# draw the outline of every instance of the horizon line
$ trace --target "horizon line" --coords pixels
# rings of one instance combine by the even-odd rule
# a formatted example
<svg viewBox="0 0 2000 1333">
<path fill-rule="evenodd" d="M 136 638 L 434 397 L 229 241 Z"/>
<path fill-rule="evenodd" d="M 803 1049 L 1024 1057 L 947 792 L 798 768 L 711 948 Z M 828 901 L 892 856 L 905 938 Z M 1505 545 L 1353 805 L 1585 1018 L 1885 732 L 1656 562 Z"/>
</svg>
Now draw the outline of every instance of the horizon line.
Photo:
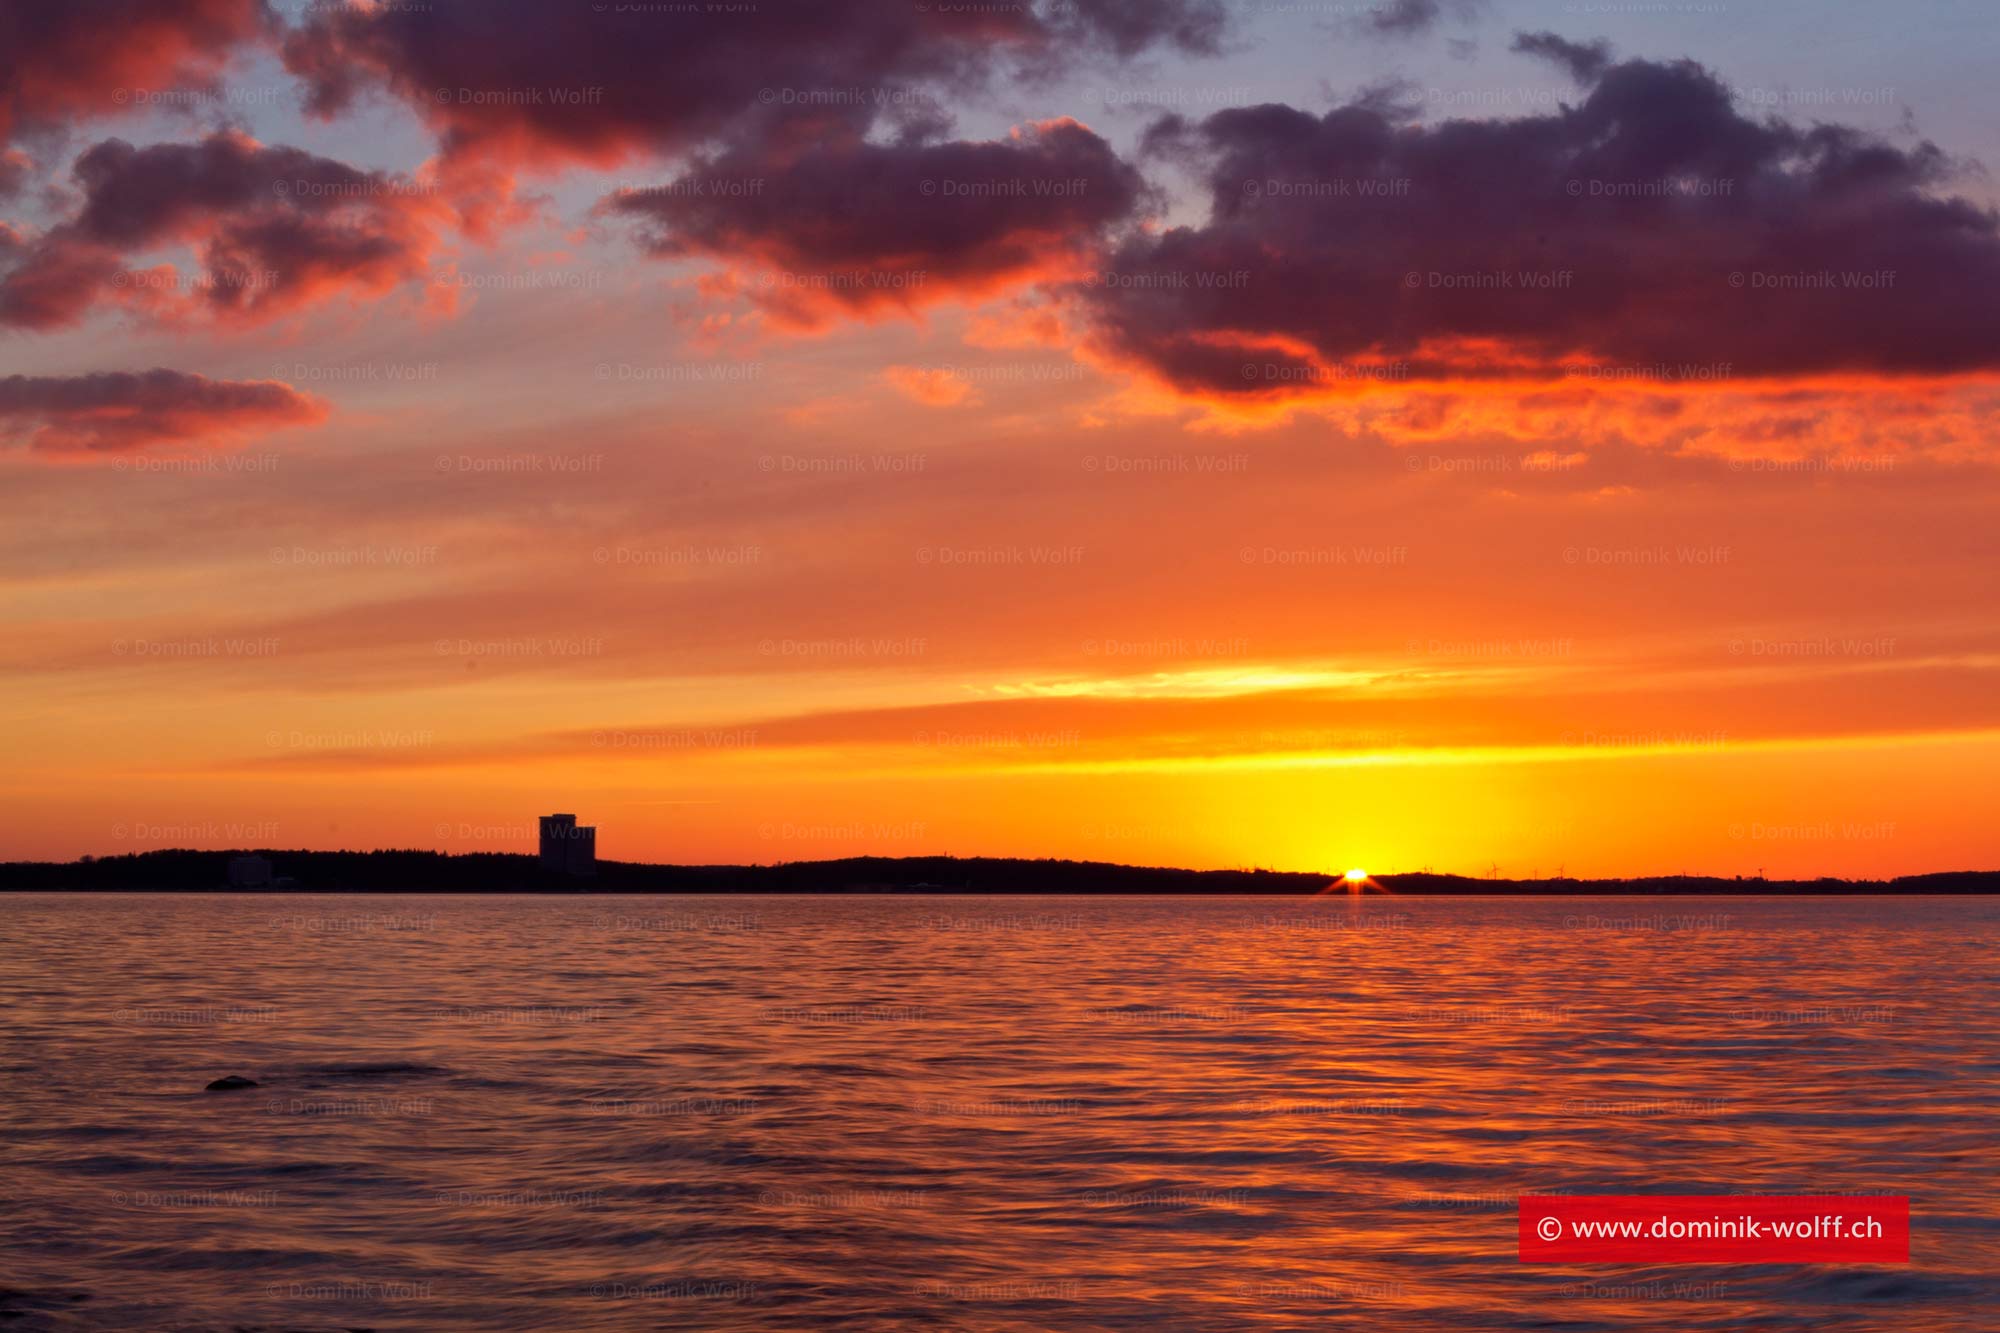
<svg viewBox="0 0 2000 1333">
<path fill-rule="evenodd" d="M 1351 872 L 1289 869 L 1251 865 L 1200 867 L 1115 861 L 1051 855 L 1040 856 L 939 852 L 889 856 L 866 853 L 772 861 L 704 862 L 596 860 L 599 867 L 626 867 L 644 870 L 752 870 L 871 861 L 896 863 L 944 860 L 974 862 L 1047 863 L 1199 875 L 1269 875 L 1326 879 L 1331 885 L 1350 884 L 1358 890 L 1381 881 L 1421 879 L 1500 884 L 1565 883 L 1585 884 L 1669 880 L 1710 880 L 1722 883 L 1810 884 L 1826 882 L 1846 884 L 1891 884 L 1907 880 L 1963 876 L 2000 876 L 2000 868 L 1964 868 L 1860 877 L 1823 874 L 1785 877 L 1681 870 L 1605 875 L 1548 874 L 1492 875 L 1433 869 L 1368 871 L 1360 882 L 1347 878 Z M 454 859 L 499 857 L 537 863 L 536 852 L 509 850 L 444 851 L 426 847 L 324 848 L 236 847 L 232 848 L 167 847 L 106 853 L 86 853 L 70 860 L 0 859 L 0 869 L 20 867 L 65 868 L 153 856 L 340 856 L 407 855 Z"/>
</svg>

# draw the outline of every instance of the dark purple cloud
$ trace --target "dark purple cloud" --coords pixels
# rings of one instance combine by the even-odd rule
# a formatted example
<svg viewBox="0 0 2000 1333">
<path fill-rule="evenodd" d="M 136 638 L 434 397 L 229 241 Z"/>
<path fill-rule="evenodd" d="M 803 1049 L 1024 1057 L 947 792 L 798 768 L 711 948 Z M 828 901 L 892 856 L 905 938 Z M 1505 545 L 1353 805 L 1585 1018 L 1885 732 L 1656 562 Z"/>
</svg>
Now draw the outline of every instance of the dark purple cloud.
<svg viewBox="0 0 2000 1333">
<path fill-rule="evenodd" d="M 876 144 L 855 140 L 788 157 L 762 146 L 737 149 L 705 161 L 661 188 L 620 193 L 607 202 L 610 211 L 647 220 L 650 249 L 665 255 L 702 254 L 753 263 L 765 302 L 808 321 L 827 308 L 907 307 L 948 294 L 989 289 L 998 282 L 1061 275 L 1108 226 L 1131 215 L 1146 191 L 1143 180 L 1101 137 L 1072 120 L 1022 128 L 1003 141 Z"/>
<path fill-rule="evenodd" d="M 822 124 L 864 128 L 930 94 L 960 95 L 1000 71 L 1042 73 L 1081 53 L 1129 56 L 1150 47 L 1213 50 L 1224 26 L 1218 0 L 1070 0 L 1041 4 L 918 4 L 872 0 L 695 7 L 693 12 L 664 12 L 665 6 L 553 4 L 545 0 L 430 0 L 424 5 L 342 6 L 315 13 L 284 42 L 286 64 L 308 84 L 311 109 L 332 115 L 367 90 L 385 90 L 414 107 L 437 131 L 448 153 L 531 165 L 610 164 L 636 154 L 679 151 L 711 139 L 768 138 L 776 122 L 803 136 Z"/>
<path fill-rule="evenodd" d="M 1236 395 L 1312 390 L 1385 361 L 1403 363 L 1406 376 L 1560 378 L 1568 362 L 1719 364 L 1733 377 L 1821 373 L 1954 373 L 2000 367 L 2000 230 L 1993 212 L 1948 194 L 1951 165 L 1930 143 L 1904 149 L 1853 130 L 1746 117 L 1701 65 L 1633 61 L 1605 68 L 1580 104 L 1543 116 L 1417 125 L 1380 104 L 1350 105 L 1319 115 L 1277 104 L 1223 111 L 1195 125 L 1168 119 L 1149 136 L 1149 147 L 1197 165 L 1211 195 L 1207 223 L 1129 236 L 1106 262 L 1118 281 L 1075 290 L 1101 349 L 1195 393 Z"/>
<path fill-rule="evenodd" d="M 0 327 L 39 330 L 57 329 L 77 323 L 104 294 L 112 292 L 119 274 L 126 270 L 118 252 L 55 233 L 32 242 L 16 238 L 12 246 L 0 246 L 0 264 L 11 264 L 0 276 Z"/>
<path fill-rule="evenodd" d="M 194 90 L 211 87 L 222 65 L 236 48 L 269 32 L 273 22 L 265 0 L 21 0 L 0 7 L 0 144 L 15 134 L 53 130 L 76 121 L 122 115 L 141 91 Z"/>
<path fill-rule="evenodd" d="M 1414 36 L 1428 32 L 1443 21 L 1449 11 L 1460 19 L 1471 19 L 1482 6 L 1483 0 L 1383 0 L 1371 9 L 1364 22 L 1364 28 L 1379 35 L 1401 37 Z"/>
<path fill-rule="evenodd" d="M 342 7 L 314 13 L 284 41 L 286 65 L 307 83 L 309 109 L 331 116 L 371 92 L 403 100 L 434 129 L 444 153 L 440 175 L 462 212 L 478 222 L 487 210 L 466 197 L 504 198 L 515 172 L 677 160 L 680 178 L 607 200 L 607 210 L 649 220 L 648 241 L 657 252 L 700 253 L 757 264 L 777 284 L 842 266 L 872 271 L 831 292 L 785 286 L 759 295 L 808 323 L 832 309 L 908 305 L 979 283 L 1072 253 L 1133 204 L 1139 179 L 1084 129 L 1033 132 L 1007 143 L 951 142 L 952 109 L 1002 78 L 1034 83 L 1078 60 L 1124 60 L 1148 51 L 1213 52 L 1224 35 L 1226 10 L 1219 0 L 1042 0 L 989 4 L 923 4 L 862 0 L 734 7 L 548 4 L 545 0 L 434 0 L 421 6 Z M 1081 195 L 967 198 L 919 193 L 924 179 L 979 179 L 1003 185 L 1046 173 L 1077 174 Z M 704 178 L 757 182 L 759 194 L 676 194 Z"/>
<path fill-rule="evenodd" d="M 39 329 L 73 325 L 102 301 L 141 306 L 168 315 L 251 320 L 297 308 L 342 290 L 375 295 L 424 276 L 440 205 L 428 191 L 403 178 L 363 171 L 291 147 L 267 147 L 240 133 L 225 130 L 192 144 L 162 144 L 139 148 L 115 138 L 90 147 L 72 169 L 83 199 L 75 215 L 22 249 L 0 281 L 0 324 Z M 191 245 L 202 258 L 200 275 L 179 275 L 163 270 L 127 271 L 132 258 L 166 245 Z"/>
<path fill-rule="evenodd" d="M 1510 50 L 1551 60 L 1567 70 L 1578 83 L 1586 85 L 1594 83 L 1612 64 L 1611 46 L 1601 39 L 1586 43 L 1573 42 L 1549 31 L 1516 33 Z"/>
<path fill-rule="evenodd" d="M 50 452 L 120 452 L 162 444 L 210 446 L 232 442 L 244 434 L 313 422 L 326 416 L 325 404 L 278 381 L 217 381 L 197 374 L 158 369 L 141 373 L 103 372 L 66 377 L 13 375 L 0 378 L 0 440 Z"/>
</svg>

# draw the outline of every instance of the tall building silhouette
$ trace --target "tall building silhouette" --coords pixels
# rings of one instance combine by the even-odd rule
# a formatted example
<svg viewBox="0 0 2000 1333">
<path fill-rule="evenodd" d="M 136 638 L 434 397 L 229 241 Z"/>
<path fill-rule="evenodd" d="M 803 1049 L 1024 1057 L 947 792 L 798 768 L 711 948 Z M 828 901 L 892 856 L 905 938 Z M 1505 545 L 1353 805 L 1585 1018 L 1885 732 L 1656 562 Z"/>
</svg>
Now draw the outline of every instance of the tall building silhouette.
<svg viewBox="0 0 2000 1333">
<path fill-rule="evenodd" d="M 595 866 L 595 826 L 578 826 L 575 814 L 558 813 L 540 817 L 539 861 L 543 868 L 554 872 L 580 876 L 594 875 Z"/>
</svg>

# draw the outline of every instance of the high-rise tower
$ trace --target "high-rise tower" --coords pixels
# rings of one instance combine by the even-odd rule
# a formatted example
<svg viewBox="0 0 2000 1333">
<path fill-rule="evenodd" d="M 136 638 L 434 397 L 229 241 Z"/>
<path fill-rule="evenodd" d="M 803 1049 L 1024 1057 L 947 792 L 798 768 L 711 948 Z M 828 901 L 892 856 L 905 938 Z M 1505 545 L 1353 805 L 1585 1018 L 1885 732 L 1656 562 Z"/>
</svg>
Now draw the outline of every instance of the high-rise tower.
<svg viewBox="0 0 2000 1333">
<path fill-rule="evenodd" d="M 578 826 L 575 814 L 560 813 L 542 816 L 540 820 L 539 859 L 544 870 L 578 876 L 594 875 L 595 867 L 595 826 Z"/>
</svg>

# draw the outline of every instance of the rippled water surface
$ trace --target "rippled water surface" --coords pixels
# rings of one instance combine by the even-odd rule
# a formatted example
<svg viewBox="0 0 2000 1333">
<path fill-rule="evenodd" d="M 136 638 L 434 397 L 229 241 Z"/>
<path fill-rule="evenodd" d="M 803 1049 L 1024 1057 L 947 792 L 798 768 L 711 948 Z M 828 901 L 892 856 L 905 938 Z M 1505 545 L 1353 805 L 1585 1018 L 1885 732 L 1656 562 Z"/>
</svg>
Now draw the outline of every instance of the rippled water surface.
<svg viewBox="0 0 2000 1333">
<path fill-rule="evenodd" d="M 6 1190 L 0 1217 L 0 1306 L 7 1328 L 536 1329 L 1783 1329 L 1989 1330 L 1999 1326 L 2000 903 L 1981 899 L 1648 900 L 53 896 L 0 897 L 0 1068 Z M 1914 1231 L 1910 1266 L 1528 1267 L 1515 1259 L 1516 1194 L 1653 1192 L 1908 1193 Z M 229 1073 L 259 1081 L 247 1092 L 203 1091 Z"/>
</svg>

